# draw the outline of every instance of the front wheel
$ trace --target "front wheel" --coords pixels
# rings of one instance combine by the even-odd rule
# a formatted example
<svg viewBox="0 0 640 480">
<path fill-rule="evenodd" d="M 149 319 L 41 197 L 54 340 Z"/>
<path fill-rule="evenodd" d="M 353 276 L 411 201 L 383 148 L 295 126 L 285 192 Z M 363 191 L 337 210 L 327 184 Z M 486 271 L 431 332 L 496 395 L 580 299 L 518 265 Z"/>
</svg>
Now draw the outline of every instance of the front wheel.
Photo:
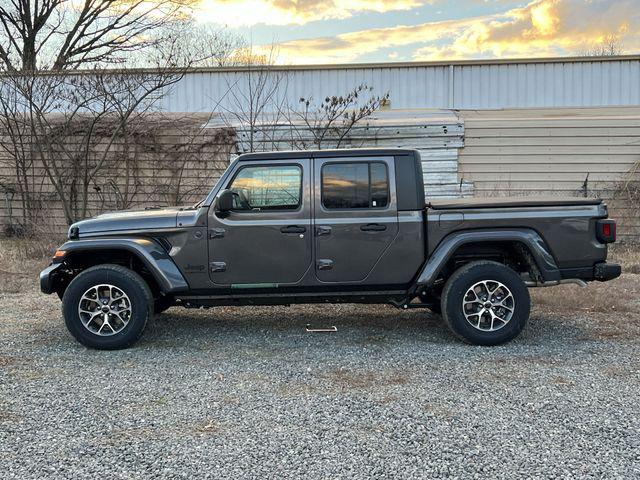
<svg viewBox="0 0 640 480">
<path fill-rule="evenodd" d="M 527 287 L 517 273 L 505 265 L 490 261 L 476 261 L 468 264 L 455 271 L 444 287 L 441 304 L 445 322 L 458 337 L 469 343 L 477 345 L 496 345 L 510 341 L 520 333 L 525 326 L 530 314 L 531 301 Z"/>
<path fill-rule="evenodd" d="M 89 268 L 75 277 L 66 290 L 63 297 L 63 313 L 68 330 L 80 343 L 91 348 L 111 350 L 129 347 L 140 338 L 148 320 L 153 314 L 153 296 L 147 284 L 137 273 L 118 265 L 107 264 Z"/>
</svg>

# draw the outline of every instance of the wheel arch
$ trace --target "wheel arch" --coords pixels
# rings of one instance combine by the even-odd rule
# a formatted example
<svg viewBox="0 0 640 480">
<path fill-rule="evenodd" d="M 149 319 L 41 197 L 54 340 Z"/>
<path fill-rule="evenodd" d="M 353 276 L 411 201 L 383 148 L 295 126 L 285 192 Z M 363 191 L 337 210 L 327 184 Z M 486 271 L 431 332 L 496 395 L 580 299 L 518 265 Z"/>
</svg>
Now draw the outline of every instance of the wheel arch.
<svg viewBox="0 0 640 480">
<path fill-rule="evenodd" d="M 58 249 L 65 252 L 61 267 L 66 272 L 71 272 L 64 275 L 58 275 L 52 279 L 52 288 L 56 291 L 64 290 L 74 276 L 90 267 L 106 263 L 123 265 L 140 274 L 147 282 L 154 293 L 172 294 L 188 290 L 188 284 L 182 274 L 164 248 L 152 239 L 142 238 L 119 238 L 115 239 L 93 239 L 68 241 Z"/>
<path fill-rule="evenodd" d="M 534 229 L 521 228 L 523 229 L 486 229 L 463 231 L 451 233 L 440 242 L 421 270 L 416 281 L 417 288 L 431 287 L 443 272 L 454 263 L 456 259 L 468 255 L 470 261 L 484 259 L 492 259 L 491 255 L 496 253 L 511 254 L 512 258 L 516 258 L 532 270 L 531 274 L 544 282 L 561 280 L 560 272 L 554 258 L 543 239 Z"/>
</svg>

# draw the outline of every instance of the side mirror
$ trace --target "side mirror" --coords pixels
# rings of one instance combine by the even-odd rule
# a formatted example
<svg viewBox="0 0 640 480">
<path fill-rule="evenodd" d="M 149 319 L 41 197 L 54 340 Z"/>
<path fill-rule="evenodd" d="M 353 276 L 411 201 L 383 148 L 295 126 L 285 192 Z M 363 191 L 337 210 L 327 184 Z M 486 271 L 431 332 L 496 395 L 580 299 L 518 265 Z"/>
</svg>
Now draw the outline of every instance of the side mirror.
<svg viewBox="0 0 640 480">
<path fill-rule="evenodd" d="M 215 209 L 217 213 L 221 214 L 226 215 L 234 208 L 234 201 L 235 195 L 233 191 L 229 190 L 223 190 L 218 196 Z"/>
</svg>

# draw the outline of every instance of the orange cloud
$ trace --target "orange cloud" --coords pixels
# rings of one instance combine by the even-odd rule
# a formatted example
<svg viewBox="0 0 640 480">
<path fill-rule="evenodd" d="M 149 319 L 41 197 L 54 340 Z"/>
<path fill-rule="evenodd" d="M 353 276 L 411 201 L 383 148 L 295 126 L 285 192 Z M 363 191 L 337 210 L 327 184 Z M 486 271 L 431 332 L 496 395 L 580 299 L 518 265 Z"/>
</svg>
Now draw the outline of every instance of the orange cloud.
<svg viewBox="0 0 640 480">
<path fill-rule="evenodd" d="M 401 10 L 408 10 L 430 2 L 432 0 L 201 0 L 197 12 L 197 16 L 200 20 L 233 26 L 247 26 L 259 24 L 275 25 L 304 24 L 312 21 L 347 18 L 358 12 L 385 12 Z"/>
<path fill-rule="evenodd" d="M 640 11 L 636 0 L 583 1 L 577 0 L 536 0 L 523 7 L 509 10 L 504 13 L 463 19 L 358 31 L 335 36 L 286 42 L 279 45 L 280 59 L 286 63 L 339 63 L 356 61 L 364 54 L 374 53 L 382 48 L 416 45 L 413 55 L 414 60 L 457 59 L 487 57 L 519 57 L 576 54 L 605 39 L 612 34 L 616 35 L 625 51 L 634 51 L 640 48 Z"/>
</svg>

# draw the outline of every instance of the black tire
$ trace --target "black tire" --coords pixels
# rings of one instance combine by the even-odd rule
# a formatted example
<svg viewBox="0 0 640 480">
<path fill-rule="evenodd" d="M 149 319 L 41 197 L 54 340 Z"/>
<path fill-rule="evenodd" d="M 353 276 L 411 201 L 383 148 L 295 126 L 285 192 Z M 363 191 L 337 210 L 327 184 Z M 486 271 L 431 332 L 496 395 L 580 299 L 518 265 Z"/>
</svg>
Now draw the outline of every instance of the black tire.
<svg viewBox="0 0 640 480">
<path fill-rule="evenodd" d="M 162 296 L 155 299 L 154 302 L 154 315 L 158 315 L 162 313 L 174 305 L 174 301 L 173 297 Z"/>
<path fill-rule="evenodd" d="M 523 330 L 530 315 L 531 300 L 527 287 L 517 273 L 505 265 L 490 261 L 476 261 L 468 264 L 455 271 L 448 280 L 444 288 L 441 303 L 444 320 L 453 333 L 465 342 L 476 345 L 498 345 L 512 340 Z M 463 308 L 463 300 L 473 286 L 484 281 L 499 282 L 510 291 L 513 298 L 513 312 L 507 322 L 498 327 L 502 321 L 496 320 L 496 329 L 490 331 L 479 327 L 488 328 L 493 314 L 488 312 L 483 316 L 479 315 L 472 317 L 473 321 L 478 318 L 478 326 L 472 325 L 465 315 Z M 505 309 L 497 311 L 493 310 L 506 318 Z M 474 295 L 472 291 L 466 299 L 473 299 Z M 468 314 L 473 311 L 474 306 L 469 306 Z M 483 308 L 481 302 L 477 302 L 478 308 Z M 480 292 L 487 291 L 480 286 Z M 492 283 L 491 288 L 496 284 Z"/>
<path fill-rule="evenodd" d="M 127 348 L 136 342 L 141 336 L 149 319 L 153 317 L 153 297 L 148 285 L 138 274 L 124 267 L 117 265 L 105 264 L 89 268 L 74 278 L 64 293 L 62 305 L 66 326 L 75 339 L 89 348 L 108 350 Z M 130 302 L 131 313 L 127 323 L 121 330 L 107 336 L 102 336 L 95 333 L 86 328 L 81 320 L 78 308 L 83 295 L 93 286 L 103 284 L 113 285 L 126 294 Z"/>
</svg>

